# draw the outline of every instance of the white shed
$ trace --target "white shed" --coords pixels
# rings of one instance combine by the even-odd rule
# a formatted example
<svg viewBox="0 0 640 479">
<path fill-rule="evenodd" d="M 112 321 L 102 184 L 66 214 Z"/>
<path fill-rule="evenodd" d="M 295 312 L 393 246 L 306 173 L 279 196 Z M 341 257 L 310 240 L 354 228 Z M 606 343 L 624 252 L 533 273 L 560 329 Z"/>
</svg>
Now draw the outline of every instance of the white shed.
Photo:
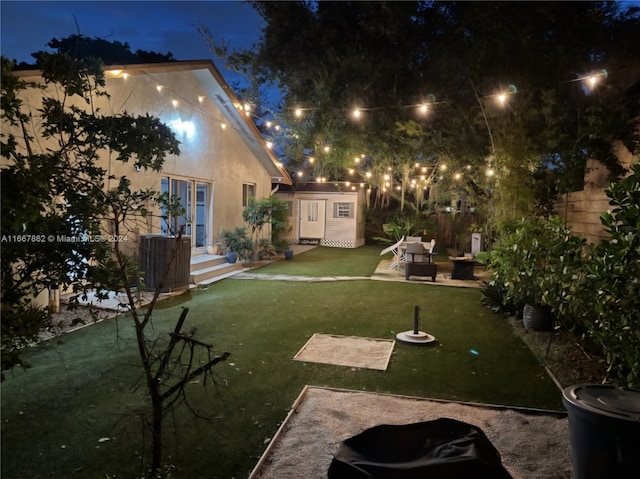
<svg viewBox="0 0 640 479">
<path fill-rule="evenodd" d="M 333 182 L 329 183 L 305 183 L 293 186 L 281 184 L 275 196 L 288 203 L 289 213 L 289 228 L 284 237 L 290 244 L 314 244 L 331 247 L 352 248 L 362 246 L 365 242 L 365 213 L 366 191 L 365 187 L 355 186 L 343 182 Z"/>
</svg>

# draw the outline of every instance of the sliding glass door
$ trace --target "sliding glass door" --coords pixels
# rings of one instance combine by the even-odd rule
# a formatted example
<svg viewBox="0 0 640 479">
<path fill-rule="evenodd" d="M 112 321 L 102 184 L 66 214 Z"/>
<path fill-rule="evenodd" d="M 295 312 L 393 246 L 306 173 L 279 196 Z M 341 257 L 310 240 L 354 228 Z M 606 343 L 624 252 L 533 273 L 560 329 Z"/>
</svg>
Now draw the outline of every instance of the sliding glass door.
<svg viewBox="0 0 640 479">
<path fill-rule="evenodd" d="M 175 234 L 180 231 L 185 236 L 191 236 L 192 248 L 204 250 L 209 243 L 210 229 L 211 195 L 211 187 L 209 183 L 201 182 L 194 180 L 188 180 L 164 177 L 161 184 L 161 191 L 177 198 L 185 213 L 184 215 L 171 216 L 163 220 L 161 230 L 163 234 Z"/>
</svg>

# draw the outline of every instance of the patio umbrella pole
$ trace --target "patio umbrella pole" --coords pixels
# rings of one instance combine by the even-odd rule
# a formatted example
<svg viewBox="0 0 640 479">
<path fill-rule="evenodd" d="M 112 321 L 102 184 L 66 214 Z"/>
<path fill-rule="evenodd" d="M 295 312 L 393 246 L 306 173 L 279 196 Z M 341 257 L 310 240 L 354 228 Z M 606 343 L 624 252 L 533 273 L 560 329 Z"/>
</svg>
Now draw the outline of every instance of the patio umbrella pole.
<svg viewBox="0 0 640 479">
<path fill-rule="evenodd" d="M 436 338 L 430 334 L 419 330 L 419 306 L 415 304 L 414 311 L 413 331 L 407 331 L 396 334 L 397 341 L 414 344 L 423 345 L 431 344 L 436 342 Z"/>
</svg>

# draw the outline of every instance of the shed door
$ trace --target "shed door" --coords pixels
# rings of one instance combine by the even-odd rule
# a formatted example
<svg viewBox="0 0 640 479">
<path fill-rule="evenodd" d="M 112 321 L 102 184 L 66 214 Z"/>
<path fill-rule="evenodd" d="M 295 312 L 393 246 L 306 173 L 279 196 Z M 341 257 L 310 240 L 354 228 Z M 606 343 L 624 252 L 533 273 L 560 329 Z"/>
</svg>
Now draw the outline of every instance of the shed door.
<svg viewBox="0 0 640 479">
<path fill-rule="evenodd" d="M 300 239 L 323 239 L 325 235 L 325 214 L 326 200 L 300 200 L 300 217 L 299 221 L 300 229 L 299 235 Z"/>
</svg>

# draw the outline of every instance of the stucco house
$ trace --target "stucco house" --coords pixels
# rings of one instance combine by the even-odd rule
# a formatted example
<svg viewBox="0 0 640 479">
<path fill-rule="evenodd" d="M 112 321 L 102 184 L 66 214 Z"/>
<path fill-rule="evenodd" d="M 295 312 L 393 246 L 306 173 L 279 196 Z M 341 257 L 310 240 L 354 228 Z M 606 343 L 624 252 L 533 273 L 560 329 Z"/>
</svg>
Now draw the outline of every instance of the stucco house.
<svg viewBox="0 0 640 479">
<path fill-rule="evenodd" d="M 219 233 L 221 228 L 228 229 L 243 225 L 242 212 L 249 196 L 268 197 L 276 185 L 291 185 L 291 179 L 272 151 L 267 146 L 254 122 L 250 111 L 238 101 L 211 60 L 199 60 L 146 64 L 111 65 L 105 68 L 106 96 L 97 98 L 95 106 L 110 115 L 126 112 L 135 115 L 148 114 L 157 117 L 174 131 L 180 142 L 181 155 L 171 155 L 166 158 L 161 172 L 137 171 L 133 164 L 114 161 L 107 155 L 100 158 L 100 165 L 115 177 L 126 176 L 131 180 L 132 189 L 151 188 L 180 196 L 190 221 L 183 217 L 171 219 L 171 225 L 181 229 L 190 239 L 191 282 L 197 283 L 206 282 L 229 267 L 218 253 Z M 137 230 L 127 232 L 130 245 L 138 245 L 141 236 L 168 234 L 168 225 L 161 219 L 159 211 L 154 211 Z M 40 105 L 42 96 L 36 91 L 30 91 L 31 97 L 25 98 L 25 105 L 34 110 Z M 25 80 L 42 82 L 39 71 L 18 71 L 14 73 Z"/>
<path fill-rule="evenodd" d="M 312 182 L 293 186 L 284 184 L 278 185 L 275 196 L 288 204 L 289 214 L 289 228 L 284 237 L 290 244 L 314 244 L 331 247 L 354 248 L 365 244 L 365 213 L 367 185 L 353 184 L 345 182 Z"/>
</svg>

